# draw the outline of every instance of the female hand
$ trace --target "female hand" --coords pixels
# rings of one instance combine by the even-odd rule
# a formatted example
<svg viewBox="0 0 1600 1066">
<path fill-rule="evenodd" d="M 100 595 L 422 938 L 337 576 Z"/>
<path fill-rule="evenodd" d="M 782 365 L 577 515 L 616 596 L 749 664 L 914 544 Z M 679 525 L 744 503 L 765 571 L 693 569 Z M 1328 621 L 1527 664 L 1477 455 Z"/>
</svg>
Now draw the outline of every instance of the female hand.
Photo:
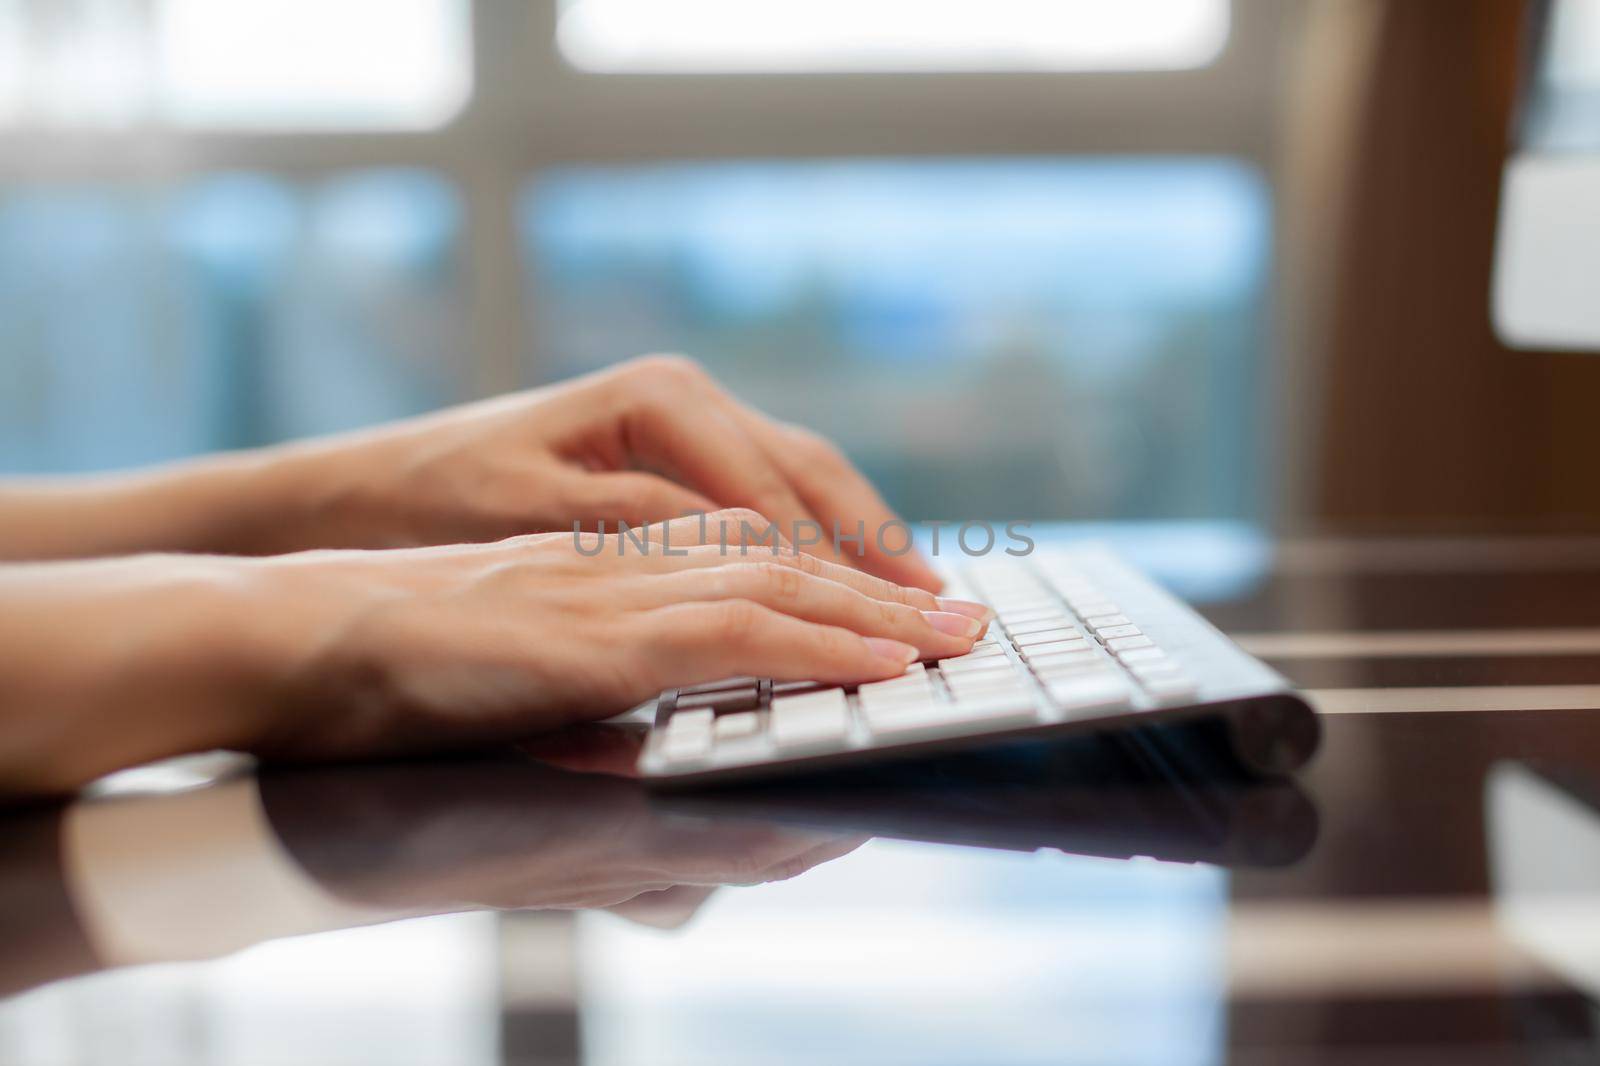
<svg viewBox="0 0 1600 1066">
<path fill-rule="evenodd" d="M 306 489 L 288 513 L 300 515 L 299 546 L 387 546 L 491 540 L 529 532 L 644 525 L 720 508 L 750 508 L 772 521 L 785 537 L 800 542 L 796 529 L 817 530 L 821 543 L 803 546 L 829 561 L 849 564 L 897 583 L 938 591 L 942 580 L 909 544 L 909 534 L 871 485 L 832 444 L 803 428 L 778 423 L 739 403 L 693 362 L 681 356 L 650 356 L 562 384 L 459 407 L 416 420 L 304 446 L 289 456 L 282 474 Z M 847 535 L 865 534 L 835 551 L 834 526 Z"/>
<path fill-rule="evenodd" d="M 654 531 L 674 546 L 645 550 L 614 535 L 557 533 L 462 546 L 381 551 L 324 551 L 258 559 L 157 556 L 97 563 L 40 565 L 0 569 L 0 592 L 12 609 L 0 619 L 0 699 L 0 791 L 61 791 L 119 767 L 167 755 L 219 747 L 248 750 L 270 758 L 321 759 L 383 755 L 494 742 L 620 712 L 666 689 L 740 674 L 852 684 L 896 676 L 913 660 L 967 652 L 989 618 L 981 606 L 946 600 L 810 556 L 741 547 L 736 531 L 765 520 L 746 512 L 723 512 L 698 546 L 699 522 L 688 520 Z"/>
<path fill-rule="evenodd" d="M 166 551 L 264 555 L 324 548 L 388 548 L 491 541 L 526 533 L 638 526 L 728 507 L 750 508 L 766 516 L 784 536 L 817 555 L 910 586 L 937 592 L 943 582 L 910 544 L 910 534 L 864 477 L 828 442 L 804 429 L 775 422 L 734 400 L 690 360 L 654 355 L 552 387 L 517 393 L 370 430 L 271 448 L 214 456 L 154 470 L 79 479 L 0 483 L 0 559 L 56 559 Z M 836 525 L 844 551 L 834 548 Z"/>
<path fill-rule="evenodd" d="M 984 630 L 989 612 L 979 605 L 947 600 L 792 550 L 750 546 L 739 531 L 765 527 L 765 518 L 750 512 L 721 511 L 704 527 L 692 518 L 655 527 L 645 544 L 617 535 L 557 533 L 445 548 L 287 556 L 259 563 L 296 628 L 307 611 L 332 621 L 317 626 L 330 634 L 281 681 L 291 713 L 254 750 L 294 758 L 348 757 L 499 740 L 622 712 L 667 688 L 744 675 L 847 684 L 898 676 L 913 660 L 964 654 Z"/>
</svg>

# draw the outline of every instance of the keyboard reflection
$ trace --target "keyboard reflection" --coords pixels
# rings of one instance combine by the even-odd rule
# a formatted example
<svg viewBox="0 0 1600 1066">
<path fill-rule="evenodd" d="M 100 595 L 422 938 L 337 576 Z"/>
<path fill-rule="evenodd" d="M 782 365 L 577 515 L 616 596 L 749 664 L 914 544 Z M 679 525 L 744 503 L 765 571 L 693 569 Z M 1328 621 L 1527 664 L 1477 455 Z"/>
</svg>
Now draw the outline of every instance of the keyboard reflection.
<svg viewBox="0 0 1600 1066">
<path fill-rule="evenodd" d="M 1287 867 L 1311 851 L 1319 830 L 1316 807 L 1291 779 L 1264 780 L 1245 776 L 1224 756 L 1211 724 L 1197 723 L 1043 742 L 1031 741 L 1006 747 L 701 793 L 663 794 L 653 797 L 657 808 L 721 825 L 761 823 L 814 830 L 1023 851 L 1053 849 L 1072 854 L 1117 858 L 1141 856 L 1176 862 L 1205 862 L 1227 867 Z"/>
</svg>

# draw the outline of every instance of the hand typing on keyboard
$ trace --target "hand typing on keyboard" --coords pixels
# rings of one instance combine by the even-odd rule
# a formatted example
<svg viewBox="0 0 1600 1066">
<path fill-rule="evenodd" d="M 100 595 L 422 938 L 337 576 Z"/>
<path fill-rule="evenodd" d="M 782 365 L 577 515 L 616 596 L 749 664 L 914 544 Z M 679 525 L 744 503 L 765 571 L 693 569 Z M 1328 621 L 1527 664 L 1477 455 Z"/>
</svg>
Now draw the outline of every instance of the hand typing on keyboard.
<svg viewBox="0 0 1600 1066">
<path fill-rule="evenodd" d="M 657 705 L 657 726 L 640 758 L 640 773 L 661 783 L 759 777 L 793 768 L 866 762 L 908 752 L 1159 719 L 1175 720 L 1207 713 L 1238 713 L 1250 717 L 1251 737 L 1268 737 L 1268 745 L 1243 752 L 1263 771 L 1281 772 L 1309 756 L 1317 735 L 1307 707 L 1286 695 L 1287 685 L 1185 607 L 1104 552 L 1086 549 L 1042 553 L 1028 560 L 989 560 L 973 565 L 963 577 L 997 611 L 997 630 L 958 655 L 924 658 L 894 677 L 851 686 L 819 678 L 810 683 L 738 677 L 665 693 Z M 1274 722 L 1287 722 L 1288 748 L 1269 742 Z"/>
<path fill-rule="evenodd" d="M 671 683 L 689 684 L 741 674 L 857 683 L 895 676 L 917 659 L 968 652 L 983 630 L 986 611 L 979 605 L 947 601 L 811 556 L 742 545 L 737 528 L 753 516 L 734 512 L 706 530 L 708 543 L 695 545 L 699 522 L 688 518 L 655 530 L 684 555 L 617 545 L 617 536 L 586 535 L 582 553 L 572 534 L 547 534 L 476 547 L 396 552 L 378 591 L 330 608 L 334 635 L 299 676 L 323 697 L 275 730 L 270 753 L 294 756 L 346 756 L 498 739 L 625 711 Z M 337 555 L 324 565 L 313 556 L 299 563 L 286 556 L 276 586 L 286 592 L 305 582 L 307 600 L 340 571 Z"/>
<path fill-rule="evenodd" d="M 129 747 L 145 757 L 224 746 L 293 759 L 345 758 L 488 743 L 624 711 L 665 688 L 745 674 L 850 684 L 893 678 L 915 660 L 966 654 L 981 635 L 989 613 L 977 604 L 944 599 L 811 556 L 745 545 L 742 530 L 765 528 L 764 518 L 726 511 L 704 525 L 694 517 L 651 529 L 653 549 L 599 534 L 553 533 L 441 548 L 305 553 L 261 559 L 159 557 L 16 570 L 5 592 L 38 633 L 104 632 L 108 604 L 137 619 L 145 653 L 129 662 L 108 645 L 80 642 L 83 653 L 61 666 L 60 705 L 73 711 L 102 704 L 187 733 L 86 732 L 49 762 L 28 764 L 0 729 L 0 784 L 31 791 L 63 790 L 129 762 Z M 169 665 L 180 657 L 192 665 L 174 674 Z"/>
<path fill-rule="evenodd" d="M 740 673 L 864 682 L 893 675 L 914 657 L 954 654 L 970 646 L 986 612 L 934 599 L 942 583 L 875 489 L 829 441 L 741 404 L 687 358 L 654 355 L 569 381 L 356 432 L 101 477 L 0 482 L 0 796 L 64 791 L 132 763 L 221 746 L 315 758 L 411 750 L 526 734 L 557 723 L 621 711 L 662 687 Z M 775 529 L 810 556 L 678 559 L 663 548 L 648 558 L 583 551 L 576 533 L 665 522 L 675 550 L 705 534 L 698 518 L 679 529 L 684 512 L 711 512 L 761 536 Z"/>
</svg>

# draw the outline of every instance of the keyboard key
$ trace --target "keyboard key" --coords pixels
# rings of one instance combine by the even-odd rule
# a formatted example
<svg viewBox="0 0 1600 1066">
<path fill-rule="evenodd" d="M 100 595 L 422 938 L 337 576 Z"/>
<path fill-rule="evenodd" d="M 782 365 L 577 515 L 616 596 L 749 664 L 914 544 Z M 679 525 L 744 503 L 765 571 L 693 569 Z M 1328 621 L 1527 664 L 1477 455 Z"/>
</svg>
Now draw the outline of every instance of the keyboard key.
<svg viewBox="0 0 1600 1066">
<path fill-rule="evenodd" d="M 1113 638 L 1105 641 L 1106 647 L 1114 652 L 1118 652 L 1140 648 L 1154 647 L 1154 642 L 1146 636 L 1138 635 Z"/>
<path fill-rule="evenodd" d="M 704 734 L 669 734 L 663 738 L 659 750 L 666 759 L 672 762 L 684 762 L 697 761 L 708 756 L 711 750 L 711 737 L 708 731 Z"/>
<path fill-rule="evenodd" d="M 711 692 L 754 686 L 758 683 L 758 679 L 753 677 L 735 677 L 697 685 L 684 687 L 679 690 L 680 695 Z"/>
<path fill-rule="evenodd" d="M 1118 660 L 1125 664 L 1145 663 L 1166 659 L 1165 653 L 1161 649 L 1154 647 L 1143 647 L 1116 652 Z"/>
<path fill-rule="evenodd" d="M 1085 616 L 1084 620 L 1090 629 L 1097 632 L 1102 629 L 1111 627 L 1131 624 L 1131 620 L 1124 614 L 1110 614 L 1106 615 Z"/>
<path fill-rule="evenodd" d="M 983 715 L 990 718 L 1005 717 L 1014 720 L 1037 720 L 1037 706 L 1035 692 L 1029 687 L 981 689 L 959 695 L 954 704 L 964 712 L 971 715 Z"/>
<path fill-rule="evenodd" d="M 1172 676 L 1162 678 L 1152 679 L 1143 683 L 1146 690 L 1153 696 L 1165 702 L 1175 702 L 1194 698 L 1198 693 L 1198 686 L 1193 680 L 1182 676 Z"/>
<path fill-rule="evenodd" d="M 1114 674 L 1108 672 L 1103 674 L 1091 674 L 1054 680 L 1046 686 L 1052 699 L 1061 707 L 1068 710 L 1096 710 L 1125 708 L 1129 705 L 1131 692 L 1122 679 Z"/>
<path fill-rule="evenodd" d="M 1019 676 L 1013 669 L 1004 671 L 962 672 L 944 675 L 946 687 L 953 691 L 965 690 L 977 687 L 990 686 L 1016 683 Z"/>
<path fill-rule="evenodd" d="M 773 700 L 769 728 L 775 743 L 781 748 L 788 750 L 842 747 L 848 732 L 849 712 L 843 689 L 833 688 L 821 692 Z"/>
<path fill-rule="evenodd" d="M 908 693 L 877 697 L 861 700 L 859 704 L 860 714 L 867 719 L 876 714 L 893 713 L 906 708 L 917 708 L 930 706 L 936 701 L 931 689 L 922 693 Z"/>
<path fill-rule="evenodd" d="M 899 737 L 941 730 L 952 705 L 929 700 L 918 703 L 901 703 L 877 705 L 863 708 L 863 716 L 870 734 L 875 738 Z"/>
<path fill-rule="evenodd" d="M 939 664 L 941 670 L 947 677 L 965 672 L 999 670 L 1009 670 L 1013 668 L 1010 660 L 1002 654 L 995 654 L 978 657 L 943 660 Z"/>
<path fill-rule="evenodd" d="M 818 691 L 828 686 L 817 682 L 805 681 L 791 681 L 789 682 L 774 682 L 771 689 L 773 696 L 793 695 Z"/>
<path fill-rule="evenodd" d="M 1064 678 L 1077 677 L 1091 673 L 1102 672 L 1119 677 L 1125 676 L 1113 666 L 1102 661 L 1068 664 L 1056 664 L 1039 670 L 1035 675 L 1042 685 Z"/>
<path fill-rule="evenodd" d="M 1007 627 L 1006 633 L 1013 638 L 1050 630 L 1073 627 L 1072 621 L 1064 614 L 1059 613 L 1052 617 L 1019 624 L 1015 626 Z"/>
<path fill-rule="evenodd" d="M 889 740 L 925 739 L 940 736 L 987 732 L 995 729 L 1038 724 L 1038 719 L 1031 693 L 995 694 L 947 704 L 938 704 L 917 712 L 908 711 L 882 714 L 868 720 L 869 727 L 874 737 Z"/>
<path fill-rule="evenodd" d="M 686 733 L 702 731 L 709 731 L 715 716 L 713 711 L 707 708 L 678 711 L 669 718 L 667 725 L 669 732 L 679 732 Z"/>
<path fill-rule="evenodd" d="M 1015 638 L 1014 643 L 1019 647 L 1024 648 L 1043 644 L 1072 641 L 1083 643 L 1085 638 L 1074 628 L 1068 627 L 1061 627 L 1039 632 L 1026 634 Z"/>
<path fill-rule="evenodd" d="M 745 688 L 714 692 L 685 694 L 680 694 L 676 704 L 679 712 L 699 708 L 725 712 L 752 710 L 759 706 L 758 691 L 754 686 Z"/>
<path fill-rule="evenodd" d="M 862 704 L 917 700 L 925 700 L 931 697 L 932 687 L 925 674 L 913 677 L 894 679 L 888 681 L 866 684 L 859 687 L 858 696 Z"/>
<path fill-rule="evenodd" d="M 1011 660 L 1002 654 L 998 654 L 974 659 L 965 659 L 958 661 L 947 661 L 940 664 L 941 672 L 947 675 L 973 671 L 980 671 L 1012 668 Z"/>
<path fill-rule="evenodd" d="M 997 612 L 997 617 L 1003 626 L 1008 626 L 1061 616 L 1062 612 L 1059 606 L 1053 604 L 1049 606 L 1021 610 Z"/>
<path fill-rule="evenodd" d="M 999 689 L 1013 689 L 1026 691 L 1028 686 L 1022 675 L 1012 672 L 1005 673 L 965 674 L 947 677 L 947 685 L 958 699 L 967 694 L 982 692 L 988 692 Z"/>
<path fill-rule="evenodd" d="M 1059 603 L 1053 597 L 1039 593 L 1031 593 L 1025 596 L 991 596 L 989 600 L 990 605 L 998 614 L 1002 612 L 1010 613 L 1034 610 L 1042 608 L 1052 608 L 1059 609 Z"/>
<path fill-rule="evenodd" d="M 1097 631 L 1096 635 L 1103 641 L 1119 638 L 1143 635 L 1141 630 L 1137 626 L 1130 624 L 1121 625 L 1108 627 Z"/>
<path fill-rule="evenodd" d="M 754 735 L 760 730 L 760 715 L 754 710 L 718 716 L 713 725 L 713 734 L 718 743 L 729 740 Z"/>
<path fill-rule="evenodd" d="M 1137 661 L 1126 664 L 1131 673 L 1143 681 L 1149 679 L 1183 674 L 1183 667 L 1179 663 L 1168 658 L 1161 658 L 1145 661 Z"/>
<path fill-rule="evenodd" d="M 1036 672 L 1052 669 L 1058 667 L 1078 667 L 1086 665 L 1097 666 L 1104 665 L 1104 660 L 1099 654 L 1089 649 L 1084 645 L 1084 650 L 1066 650 L 1061 652 L 1030 657 L 1027 661 L 1029 666 Z"/>
<path fill-rule="evenodd" d="M 1054 671 L 1038 676 L 1038 681 L 1048 692 L 1053 685 L 1086 681 L 1109 681 L 1128 689 L 1126 675 L 1116 669 L 1104 666 L 1093 666 L 1084 668 Z"/>
<path fill-rule="evenodd" d="M 1004 656 L 998 655 L 976 660 L 969 660 L 958 662 L 941 663 L 941 672 L 947 681 L 953 677 L 990 673 L 1005 673 L 1018 671 L 1018 666 L 1012 660 Z"/>
<path fill-rule="evenodd" d="M 1004 657 L 1004 652 L 998 642 L 988 640 L 983 648 L 975 645 L 973 650 L 961 656 L 955 656 L 939 661 L 941 665 L 948 662 L 975 661 L 984 658 L 999 656 Z"/>
<path fill-rule="evenodd" d="M 1080 638 L 1073 640 L 1064 640 L 1035 645 L 1020 649 L 1019 654 L 1024 660 L 1031 662 L 1038 658 L 1065 653 L 1085 651 L 1091 651 L 1090 644 Z"/>
<path fill-rule="evenodd" d="M 675 762 L 696 760 L 709 754 L 712 740 L 712 726 L 714 715 L 709 708 L 675 713 L 663 728 L 660 749 L 666 758 Z"/>
</svg>

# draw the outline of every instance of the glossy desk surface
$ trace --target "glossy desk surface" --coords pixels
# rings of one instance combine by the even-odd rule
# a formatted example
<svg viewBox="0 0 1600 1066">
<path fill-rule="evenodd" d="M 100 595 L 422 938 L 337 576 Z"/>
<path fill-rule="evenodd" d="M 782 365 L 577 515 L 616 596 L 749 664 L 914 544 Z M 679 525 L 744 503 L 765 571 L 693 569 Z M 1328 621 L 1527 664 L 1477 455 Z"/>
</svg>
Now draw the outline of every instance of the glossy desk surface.
<svg viewBox="0 0 1600 1066">
<path fill-rule="evenodd" d="M 1600 774 L 1600 541 L 1265 542 L 1238 531 L 1186 527 L 1127 534 L 1123 549 L 1302 686 L 1325 711 L 1323 749 L 1295 783 L 1169 782 L 1137 773 L 1111 745 L 1031 749 L 915 767 L 899 777 L 663 803 L 605 769 L 627 765 L 633 733 L 603 726 L 475 760 L 257 773 L 216 756 L 129 772 L 70 808 L 13 812 L 0 819 L 0 1063 L 868 1063 L 1571 1062 L 1600 1056 L 1600 808 L 1586 801 Z"/>
</svg>

